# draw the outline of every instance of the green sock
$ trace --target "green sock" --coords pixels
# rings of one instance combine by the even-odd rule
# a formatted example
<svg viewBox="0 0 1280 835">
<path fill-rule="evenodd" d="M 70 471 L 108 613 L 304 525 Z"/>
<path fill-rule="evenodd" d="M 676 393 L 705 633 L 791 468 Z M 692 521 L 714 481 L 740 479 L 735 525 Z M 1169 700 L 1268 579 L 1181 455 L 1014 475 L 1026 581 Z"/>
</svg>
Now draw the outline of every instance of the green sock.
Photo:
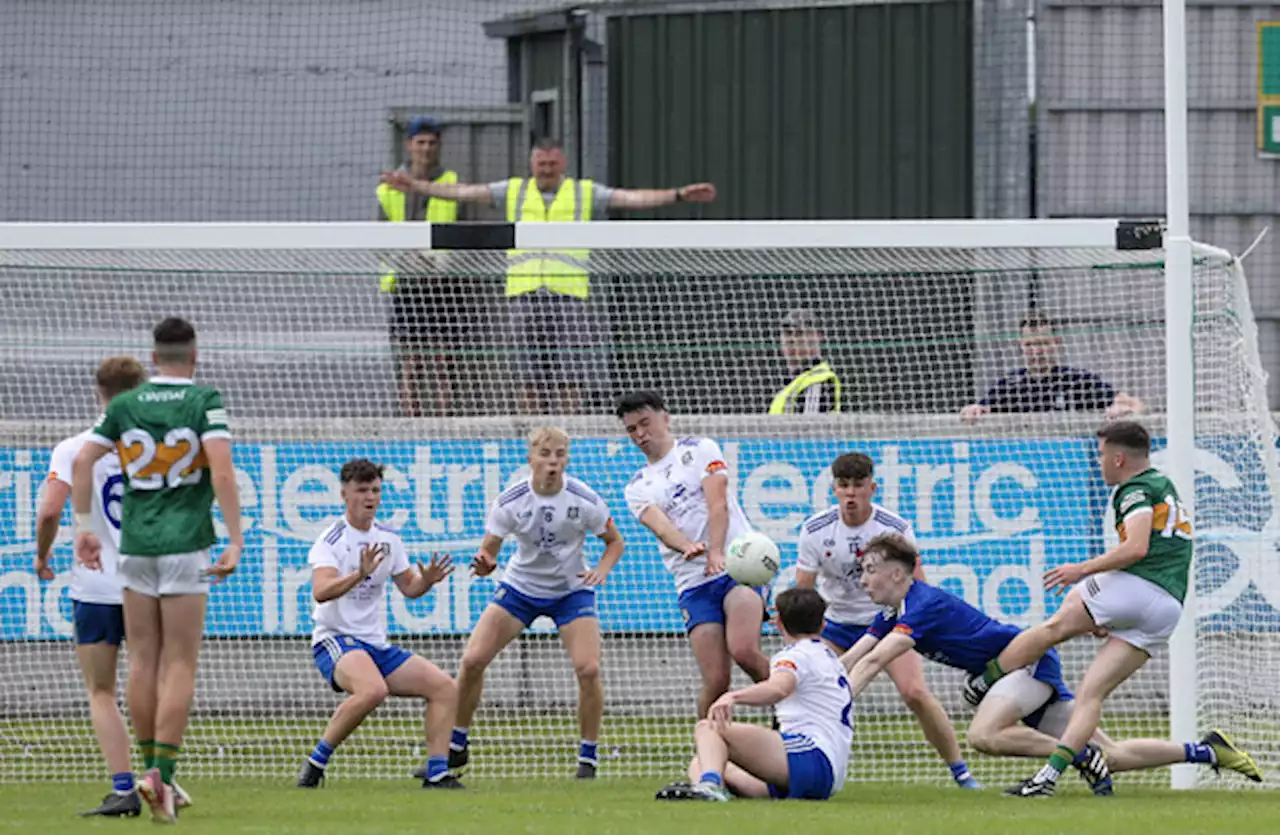
<svg viewBox="0 0 1280 835">
<path fill-rule="evenodd" d="M 1061 775 L 1075 759 L 1077 752 L 1063 745 L 1059 745 L 1049 759 L 1047 763 Z"/>
<path fill-rule="evenodd" d="M 177 766 L 180 747 L 158 741 L 155 745 L 156 754 L 155 759 L 155 766 L 159 769 L 162 782 L 171 786 Z"/>
<path fill-rule="evenodd" d="M 985 683 L 989 685 L 994 683 L 1006 675 L 997 658 L 989 661 L 986 666 L 983 676 Z"/>
<path fill-rule="evenodd" d="M 148 771 L 156 765 L 155 743 L 154 740 L 138 740 L 138 746 L 143 759 L 144 771 Z"/>
</svg>

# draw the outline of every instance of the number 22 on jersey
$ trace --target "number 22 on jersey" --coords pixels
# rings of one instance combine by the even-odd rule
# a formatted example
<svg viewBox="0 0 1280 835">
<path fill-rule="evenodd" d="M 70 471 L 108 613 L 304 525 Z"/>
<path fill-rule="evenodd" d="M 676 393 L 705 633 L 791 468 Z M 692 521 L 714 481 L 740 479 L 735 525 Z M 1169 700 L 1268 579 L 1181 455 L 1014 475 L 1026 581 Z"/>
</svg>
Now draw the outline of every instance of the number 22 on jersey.
<svg viewBox="0 0 1280 835">
<path fill-rule="evenodd" d="M 190 427 L 179 427 L 169 431 L 159 446 L 149 432 L 136 428 L 129 429 L 122 433 L 118 445 L 120 459 L 132 490 L 157 490 L 198 484 L 207 465 L 199 437 Z"/>
</svg>

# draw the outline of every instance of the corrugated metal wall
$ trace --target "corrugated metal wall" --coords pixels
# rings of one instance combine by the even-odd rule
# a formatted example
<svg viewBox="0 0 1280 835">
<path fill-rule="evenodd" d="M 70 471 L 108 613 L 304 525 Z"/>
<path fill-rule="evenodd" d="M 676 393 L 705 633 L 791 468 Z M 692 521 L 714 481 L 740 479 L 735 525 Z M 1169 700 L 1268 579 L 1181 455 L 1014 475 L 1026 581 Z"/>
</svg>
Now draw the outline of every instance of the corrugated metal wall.
<svg viewBox="0 0 1280 835">
<path fill-rule="evenodd" d="M 612 17 L 608 25 L 610 180 L 634 186 L 714 180 L 722 197 L 700 216 L 720 218 L 914 218 L 971 216 L 973 209 L 973 3 L 960 0 L 851 5 L 838 7 L 635 14 Z"/>
<path fill-rule="evenodd" d="M 1163 80 L 1162 13 L 1158 0 L 1128 0 L 1122 4 L 1092 0 L 1041 0 L 1037 13 L 1038 123 L 1040 150 L 1038 161 L 1038 213 L 1042 216 L 1120 215 L 1164 216 Z M 1280 6 L 1233 4 L 1188 0 L 1187 21 L 1188 47 L 1190 175 L 1192 234 L 1198 239 L 1238 253 L 1244 250 L 1264 226 L 1275 225 L 1280 208 L 1280 160 L 1258 159 L 1255 149 L 1256 22 L 1280 19 Z M 1273 233 L 1246 262 L 1265 364 L 1271 375 L 1270 400 L 1274 409 L 1280 402 L 1280 245 Z"/>
</svg>

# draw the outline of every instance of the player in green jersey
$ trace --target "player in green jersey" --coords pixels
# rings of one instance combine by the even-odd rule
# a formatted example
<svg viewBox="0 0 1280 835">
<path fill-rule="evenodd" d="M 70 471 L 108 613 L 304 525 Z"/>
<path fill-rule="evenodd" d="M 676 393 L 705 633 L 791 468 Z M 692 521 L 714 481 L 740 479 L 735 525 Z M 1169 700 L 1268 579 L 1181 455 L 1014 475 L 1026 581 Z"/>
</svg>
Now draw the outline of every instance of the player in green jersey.
<svg viewBox="0 0 1280 835">
<path fill-rule="evenodd" d="M 1104 699 L 1166 645 L 1181 616 L 1193 553 L 1191 521 L 1171 480 L 1150 465 L 1150 435 L 1140 423 L 1118 420 L 1098 430 L 1099 460 L 1104 482 L 1114 488 L 1111 500 L 1120 543 L 1102 555 L 1083 562 L 1058 566 L 1045 573 L 1046 589 L 1071 589 L 1060 608 L 1047 622 L 1021 633 L 966 686 L 966 698 L 976 703 L 995 679 L 1033 663 L 1052 647 L 1074 637 L 1092 633 L 1106 638 L 1079 685 L 1073 713 L 1059 740 L 1058 748 L 1039 772 L 1006 793 L 1021 797 L 1052 796 L 1058 777 L 1097 733 Z M 1213 767 L 1233 769 L 1258 782 L 1262 778 L 1255 763 L 1220 731 L 1214 730 L 1190 754 Z"/>
<path fill-rule="evenodd" d="M 74 463 L 71 498 L 76 521 L 76 559 L 93 570 L 100 567 L 101 542 L 91 529 L 91 492 L 93 464 L 114 448 L 125 476 L 118 574 L 122 580 L 125 627 L 129 640 L 128 702 L 133 726 L 147 771 L 137 788 L 150 805 L 154 821 L 171 822 L 176 818 L 173 778 L 193 694 L 209 584 L 234 572 L 244 546 L 226 414 L 218 391 L 192 382 L 196 361 L 195 329 L 183 319 L 167 318 L 155 327 L 153 360 L 158 373 L 146 383 L 113 399 L 95 424 Z M 216 539 L 210 511 L 216 495 L 227 528 L 229 543 L 215 564 L 209 565 L 210 549 Z"/>
</svg>

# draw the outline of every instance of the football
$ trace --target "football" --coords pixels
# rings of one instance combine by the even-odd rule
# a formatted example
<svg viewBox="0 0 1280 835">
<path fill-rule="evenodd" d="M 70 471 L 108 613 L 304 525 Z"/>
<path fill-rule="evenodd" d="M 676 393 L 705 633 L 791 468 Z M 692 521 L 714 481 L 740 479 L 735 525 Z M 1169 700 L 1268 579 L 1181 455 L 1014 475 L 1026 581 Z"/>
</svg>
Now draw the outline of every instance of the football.
<svg viewBox="0 0 1280 835">
<path fill-rule="evenodd" d="M 739 583 L 750 586 L 762 586 L 771 582 L 778 572 L 780 565 L 780 556 L 778 547 L 772 539 L 763 533 L 752 531 L 737 538 L 730 543 L 725 556 L 727 573 Z"/>
</svg>

